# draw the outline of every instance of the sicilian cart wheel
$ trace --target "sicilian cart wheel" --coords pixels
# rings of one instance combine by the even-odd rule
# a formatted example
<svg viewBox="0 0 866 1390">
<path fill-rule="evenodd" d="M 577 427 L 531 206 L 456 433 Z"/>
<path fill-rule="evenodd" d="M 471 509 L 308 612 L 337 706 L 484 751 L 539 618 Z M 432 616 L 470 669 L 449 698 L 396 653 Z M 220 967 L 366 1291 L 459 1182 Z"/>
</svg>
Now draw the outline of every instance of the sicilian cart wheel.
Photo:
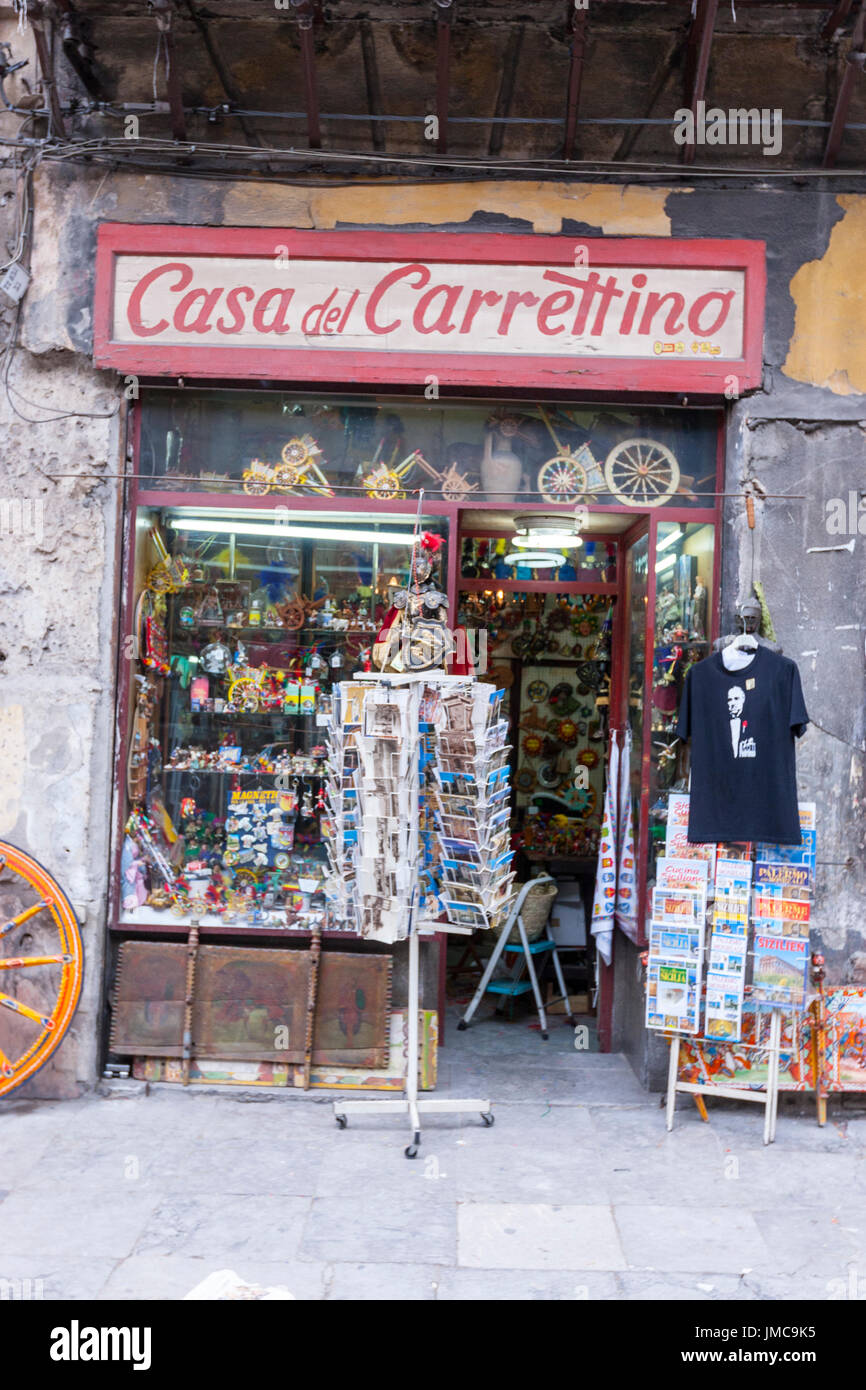
<svg viewBox="0 0 866 1390">
<path fill-rule="evenodd" d="M 301 439 L 295 438 L 288 441 L 281 450 L 281 456 L 283 464 L 299 473 L 303 472 L 311 460 L 312 456 L 309 448 Z"/>
<path fill-rule="evenodd" d="M 380 469 L 368 475 L 363 481 L 369 497 L 380 500 L 397 500 L 405 496 L 400 475 L 395 471 L 388 469 Z"/>
<path fill-rule="evenodd" d="M 680 469 L 674 454 L 664 445 L 655 440 L 644 438 L 632 438 L 622 442 L 612 449 L 605 460 L 604 473 L 606 483 L 611 493 L 624 505 L 636 507 L 655 507 L 661 505 L 676 492 L 680 482 Z"/>
<path fill-rule="evenodd" d="M 572 503 L 585 494 L 588 486 L 588 478 L 584 466 L 566 452 L 555 456 L 543 464 L 538 473 L 537 484 L 538 490 L 545 501 L 553 504 Z"/>
<path fill-rule="evenodd" d="M 83 949 L 77 920 L 69 899 L 57 883 L 35 859 L 8 843 L 0 842 L 0 1095 L 7 1094 L 31 1077 L 58 1048 L 74 1016 L 79 999 L 83 970 Z"/>
<path fill-rule="evenodd" d="M 292 463 L 284 463 L 275 465 L 274 474 L 274 485 L 284 490 L 290 490 L 304 482 L 305 477 L 303 468 Z"/>
<path fill-rule="evenodd" d="M 249 495 L 258 496 L 266 495 L 270 490 L 271 484 L 269 478 L 257 472 L 246 470 L 243 474 L 243 491 Z"/>
</svg>

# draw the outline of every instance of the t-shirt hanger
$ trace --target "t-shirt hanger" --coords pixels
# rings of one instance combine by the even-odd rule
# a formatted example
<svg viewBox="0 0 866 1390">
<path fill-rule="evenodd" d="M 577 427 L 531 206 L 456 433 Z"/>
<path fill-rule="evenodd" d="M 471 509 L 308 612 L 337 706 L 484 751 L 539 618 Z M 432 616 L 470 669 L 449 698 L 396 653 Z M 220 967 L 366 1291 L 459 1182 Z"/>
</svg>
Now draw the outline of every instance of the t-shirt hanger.
<svg viewBox="0 0 866 1390">
<path fill-rule="evenodd" d="M 732 671 L 745 669 L 755 657 L 758 649 L 758 643 L 756 637 L 745 630 L 745 618 L 743 633 L 737 635 L 732 642 L 722 649 L 722 662 L 727 670 Z"/>
</svg>

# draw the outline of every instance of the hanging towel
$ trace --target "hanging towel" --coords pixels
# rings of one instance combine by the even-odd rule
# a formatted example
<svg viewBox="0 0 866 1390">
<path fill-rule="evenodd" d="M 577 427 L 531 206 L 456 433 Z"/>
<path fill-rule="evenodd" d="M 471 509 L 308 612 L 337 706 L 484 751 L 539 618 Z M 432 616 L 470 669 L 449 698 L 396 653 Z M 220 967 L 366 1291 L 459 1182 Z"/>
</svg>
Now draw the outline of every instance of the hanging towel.
<svg viewBox="0 0 866 1390">
<path fill-rule="evenodd" d="M 614 918 L 616 903 L 617 786 L 618 782 L 619 754 L 615 731 L 611 736 L 599 848 L 591 930 L 596 939 L 597 951 L 607 965 L 611 964 Z"/>
</svg>

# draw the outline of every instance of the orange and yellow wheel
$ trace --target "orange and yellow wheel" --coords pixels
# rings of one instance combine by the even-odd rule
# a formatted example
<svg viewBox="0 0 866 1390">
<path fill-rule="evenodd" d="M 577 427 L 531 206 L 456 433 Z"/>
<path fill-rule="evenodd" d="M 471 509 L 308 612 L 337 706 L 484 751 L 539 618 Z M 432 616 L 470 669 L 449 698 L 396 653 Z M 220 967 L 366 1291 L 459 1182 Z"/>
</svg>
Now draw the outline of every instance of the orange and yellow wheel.
<svg viewBox="0 0 866 1390">
<path fill-rule="evenodd" d="M 0 840 L 0 1096 L 7 1094 L 28 1080 L 57 1050 L 74 1016 L 80 994 L 83 972 L 83 948 L 77 919 L 69 899 L 54 878 L 32 856 Z"/>
</svg>

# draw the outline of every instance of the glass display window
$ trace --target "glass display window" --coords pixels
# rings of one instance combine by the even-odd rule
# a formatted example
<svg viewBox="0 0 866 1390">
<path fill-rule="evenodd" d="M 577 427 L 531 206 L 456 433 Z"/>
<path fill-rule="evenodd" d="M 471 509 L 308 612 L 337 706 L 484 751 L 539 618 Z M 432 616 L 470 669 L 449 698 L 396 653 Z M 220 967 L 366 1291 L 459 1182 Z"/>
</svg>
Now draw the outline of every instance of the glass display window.
<svg viewBox="0 0 866 1390">
<path fill-rule="evenodd" d="M 142 401 L 139 472 L 147 490 L 238 492 L 253 496 L 355 497 L 394 502 L 423 489 L 430 498 L 470 506 L 475 503 L 542 502 L 644 510 L 660 507 L 695 508 L 709 506 L 717 484 L 717 422 L 712 412 L 520 400 L 511 402 L 419 401 L 407 397 L 321 396 L 311 393 L 236 391 L 150 391 Z"/>
<path fill-rule="evenodd" d="M 388 611 L 392 589 L 407 582 L 415 515 L 380 517 L 366 512 L 256 511 L 188 505 L 138 509 L 134 565 L 136 678 L 130 719 L 126 818 L 121 875 L 121 921 L 142 926 L 200 919 L 205 925 L 306 929 L 325 918 L 326 839 L 332 833 L 323 795 L 327 753 L 325 736 L 332 684 L 370 667 L 374 639 Z M 441 535 L 448 523 L 423 517 L 423 528 Z"/>
</svg>

